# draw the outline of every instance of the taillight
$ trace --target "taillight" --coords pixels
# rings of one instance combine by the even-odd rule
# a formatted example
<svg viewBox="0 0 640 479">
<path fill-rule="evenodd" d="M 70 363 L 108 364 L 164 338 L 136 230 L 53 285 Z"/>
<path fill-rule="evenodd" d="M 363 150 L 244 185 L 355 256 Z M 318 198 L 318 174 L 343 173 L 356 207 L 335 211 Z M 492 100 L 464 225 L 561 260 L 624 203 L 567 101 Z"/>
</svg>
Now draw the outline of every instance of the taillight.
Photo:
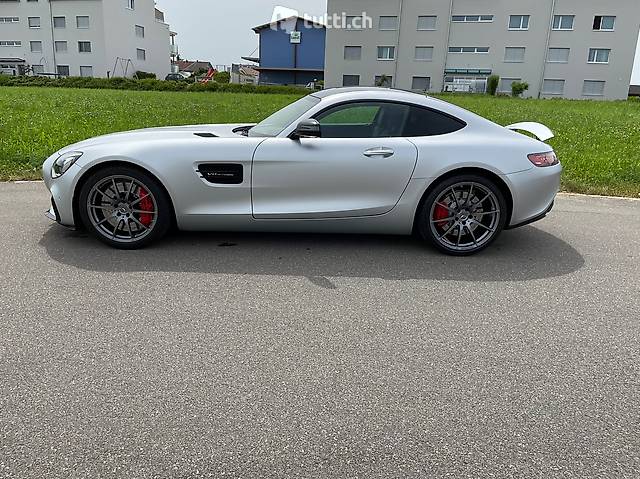
<svg viewBox="0 0 640 479">
<path fill-rule="evenodd" d="M 537 167 L 547 167 L 557 165 L 559 161 L 555 153 L 552 150 L 551 152 L 531 154 L 528 155 L 529 160 Z"/>
</svg>

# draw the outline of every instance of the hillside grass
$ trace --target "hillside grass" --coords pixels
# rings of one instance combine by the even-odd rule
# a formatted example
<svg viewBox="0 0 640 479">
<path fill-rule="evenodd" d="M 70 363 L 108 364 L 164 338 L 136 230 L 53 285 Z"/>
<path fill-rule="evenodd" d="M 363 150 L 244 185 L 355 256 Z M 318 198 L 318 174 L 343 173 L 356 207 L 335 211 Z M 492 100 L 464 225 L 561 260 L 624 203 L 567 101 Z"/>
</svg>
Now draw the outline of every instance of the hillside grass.
<svg viewBox="0 0 640 479">
<path fill-rule="evenodd" d="M 159 92 L 17 87 L 0 87 L 0 180 L 40 179 L 40 166 L 46 157 L 66 145 L 97 135 L 145 127 L 207 123 L 229 123 L 256 122 L 296 99 L 299 95 L 272 94 Z M 570 192 L 640 197 L 640 102 L 601 102 L 554 100 L 528 100 L 466 95 L 440 95 L 443 99 L 462 106 L 503 125 L 520 121 L 537 121 L 548 125 L 558 135 L 550 142 L 556 150 L 564 166 L 563 189 Z"/>
</svg>

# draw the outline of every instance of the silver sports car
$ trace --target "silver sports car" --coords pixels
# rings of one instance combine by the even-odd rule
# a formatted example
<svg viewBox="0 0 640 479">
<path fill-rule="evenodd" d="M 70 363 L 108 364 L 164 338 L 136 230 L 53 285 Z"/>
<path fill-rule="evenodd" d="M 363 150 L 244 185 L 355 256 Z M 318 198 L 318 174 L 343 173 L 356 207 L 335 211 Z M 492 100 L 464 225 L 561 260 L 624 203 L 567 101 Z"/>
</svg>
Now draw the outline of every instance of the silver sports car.
<svg viewBox="0 0 640 479">
<path fill-rule="evenodd" d="M 514 228 L 543 218 L 551 209 L 559 187 L 561 167 L 552 148 L 543 142 L 554 136 L 548 128 L 538 123 L 521 123 L 503 127 L 456 106 L 422 95 L 389 89 L 345 88 L 316 92 L 295 102 L 255 125 L 205 125 L 147 129 L 103 136 L 68 146 L 47 159 L 43 167 L 44 180 L 53 197 L 48 216 L 64 226 L 83 227 L 100 240 L 116 248 L 137 249 L 161 238 L 173 224 L 182 230 L 258 231 L 341 233 L 416 234 L 447 254 L 468 255 L 486 248 L 505 228 Z"/>
</svg>

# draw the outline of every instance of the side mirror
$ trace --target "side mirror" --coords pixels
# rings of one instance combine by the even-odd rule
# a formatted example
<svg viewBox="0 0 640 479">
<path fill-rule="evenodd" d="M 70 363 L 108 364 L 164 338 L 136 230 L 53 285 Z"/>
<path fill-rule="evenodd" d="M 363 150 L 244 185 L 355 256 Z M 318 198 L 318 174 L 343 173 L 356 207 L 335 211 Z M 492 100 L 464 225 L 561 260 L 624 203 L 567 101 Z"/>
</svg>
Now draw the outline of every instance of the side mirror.
<svg viewBox="0 0 640 479">
<path fill-rule="evenodd" d="M 317 120 L 313 119 L 309 119 L 300 122 L 297 126 L 295 130 L 292 135 L 294 139 L 307 138 L 316 138 L 321 137 L 321 125 Z"/>
</svg>

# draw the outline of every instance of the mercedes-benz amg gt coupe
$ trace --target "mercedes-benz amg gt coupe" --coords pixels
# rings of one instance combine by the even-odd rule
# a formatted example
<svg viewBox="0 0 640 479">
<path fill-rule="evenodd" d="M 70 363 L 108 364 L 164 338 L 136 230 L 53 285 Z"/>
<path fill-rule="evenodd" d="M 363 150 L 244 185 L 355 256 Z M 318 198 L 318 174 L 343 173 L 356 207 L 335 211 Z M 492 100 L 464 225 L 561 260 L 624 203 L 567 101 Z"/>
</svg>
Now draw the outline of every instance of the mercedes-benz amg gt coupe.
<svg viewBox="0 0 640 479">
<path fill-rule="evenodd" d="M 454 105 L 425 95 L 384 88 L 337 88 L 313 93 L 291 104 L 257 124 L 225 124 L 153 128 L 102 136 L 65 147 L 47 159 L 43 166 L 44 180 L 53 197 L 48 216 L 64 226 L 83 228 L 108 245 L 124 249 L 142 248 L 159 239 L 174 225 L 180 230 L 217 231 L 346 233 L 417 235 L 447 255 L 473 255 L 490 245 L 503 230 L 529 224 L 544 217 L 552 209 L 559 186 L 562 167 L 548 141 L 554 134 L 542 124 L 525 122 L 504 127 Z"/>
</svg>

